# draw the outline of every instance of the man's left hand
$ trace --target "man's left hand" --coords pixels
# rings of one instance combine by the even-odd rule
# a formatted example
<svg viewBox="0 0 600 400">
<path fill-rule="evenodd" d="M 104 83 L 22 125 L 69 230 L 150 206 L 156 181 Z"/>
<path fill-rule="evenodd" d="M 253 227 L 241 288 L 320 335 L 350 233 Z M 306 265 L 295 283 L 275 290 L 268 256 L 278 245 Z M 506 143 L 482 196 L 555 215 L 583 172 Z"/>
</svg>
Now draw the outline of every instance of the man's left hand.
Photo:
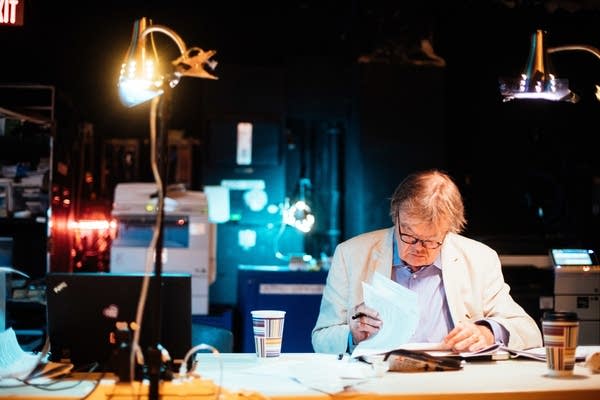
<svg viewBox="0 0 600 400">
<path fill-rule="evenodd" d="M 459 352 L 467 351 L 471 352 L 479 350 L 493 344 L 495 340 L 493 333 L 486 325 L 479 325 L 469 321 L 465 321 L 463 322 L 459 322 L 455 328 L 449 332 L 443 341 L 446 345 L 454 351 Z"/>
</svg>

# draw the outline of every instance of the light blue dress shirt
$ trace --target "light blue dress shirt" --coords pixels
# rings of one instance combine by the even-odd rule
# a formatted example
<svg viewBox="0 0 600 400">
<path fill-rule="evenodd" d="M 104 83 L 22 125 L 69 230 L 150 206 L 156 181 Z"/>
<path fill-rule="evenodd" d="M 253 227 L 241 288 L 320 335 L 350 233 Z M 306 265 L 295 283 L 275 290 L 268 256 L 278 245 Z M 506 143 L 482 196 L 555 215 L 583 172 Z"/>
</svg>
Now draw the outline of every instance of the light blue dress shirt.
<svg viewBox="0 0 600 400">
<path fill-rule="evenodd" d="M 432 265 L 422 268 L 418 271 L 413 273 L 400 258 L 396 238 L 394 236 L 392 279 L 401 285 L 417 293 L 420 317 L 416 330 L 410 342 L 428 342 L 432 343 L 441 342 L 454 326 L 447 302 L 442 276 L 441 256 L 438 256 Z M 474 322 L 477 324 L 486 325 L 490 327 L 497 342 L 504 344 L 508 343 L 508 331 L 496 321 L 484 319 Z"/>
<path fill-rule="evenodd" d="M 392 271 L 392 279 L 401 285 L 415 292 L 418 297 L 417 303 L 419 307 L 419 320 L 415 332 L 409 342 L 421 342 L 436 343 L 441 342 L 447 334 L 454 326 L 447 303 L 442 276 L 442 272 L 438 265 L 437 261 L 432 265 L 425 267 L 414 273 L 399 260 L 400 264 L 394 264 Z"/>
</svg>

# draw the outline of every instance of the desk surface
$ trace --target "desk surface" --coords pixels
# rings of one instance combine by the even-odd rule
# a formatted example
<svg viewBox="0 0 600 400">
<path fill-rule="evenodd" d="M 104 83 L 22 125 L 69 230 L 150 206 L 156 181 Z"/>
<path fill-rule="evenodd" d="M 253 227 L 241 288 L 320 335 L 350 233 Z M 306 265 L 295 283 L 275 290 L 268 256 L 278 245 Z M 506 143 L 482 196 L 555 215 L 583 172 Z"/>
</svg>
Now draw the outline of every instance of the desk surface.
<svg viewBox="0 0 600 400">
<path fill-rule="evenodd" d="M 531 360 L 517 359 L 502 361 L 473 361 L 465 363 L 464 368 L 456 371 L 407 373 L 387 372 L 380 376 L 372 376 L 354 380 L 343 380 L 354 384 L 334 395 L 356 399 L 417 399 L 422 400 L 443 399 L 562 400 L 600 400 L 600 374 L 591 374 L 587 368 L 576 364 L 574 375 L 568 378 L 552 378 L 547 376 L 545 363 Z M 220 386 L 224 399 L 244 397 L 251 399 L 269 398 L 278 400 L 295 398 L 318 399 L 330 399 L 330 393 L 310 388 L 311 379 L 332 380 L 331 389 L 335 388 L 334 365 L 349 362 L 345 359 L 339 362 L 334 355 L 303 353 L 288 353 L 275 360 L 258 361 L 252 353 L 227 353 L 216 357 L 210 354 L 199 354 L 196 371 L 200 377 L 183 381 L 163 382 L 161 386 L 162 399 L 180 399 L 211 398 Z M 68 392 L 54 391 L 37 391 L 33 388 L 11 389 L 0 390 L 11 398 L 31 399 L 82 398 L 92 390 L 89 400 L 105 400 L 116 395 L 121 399 L 133 398 L 132 384 L 116 384 L 111 380 L 103 380 L 94 391 L 93 382 L 85 382 Z M 292 378 L 312 370 L 310 380 L 305 374 L 300 380 Z M 366 364 L 356 363 L 368 368 Z M 69 382 L 60 382 L 66 386 Z"/>
<path fill-rule="evenodd" d="M 566 399 L 600 399 L 600 374 L 591 374 L 587 368 L 577 365 L 571 378 L 551 378 L 546 375 L 546 364 L 542 362 L 522 359 L 501 361 L 473 361 L 465 363 L 463 369 L 455 371 L 407 373 L 388 372 L 379 377 L 369 378 L 345 390 L 353 394 L 353 399 L 364 393 L 365 399 L 380 395 L 386 398 L 409 399 L 472 399 L 476 398 L 493 399 Z M 299 354 L 287 353 L 277 360 L 268 360 L 269 366 L 263 368 L 265 362 L 259 362 L 253 354 L 222 354 L 224 370 L 221 386 L 233 391 L 242 389 L 256 391 L 273 398 L 296 396 L 314 397 L 326 395 L 283 376 L 261 375 L 261 371 L 279 370 L 281 375 L 285 375 L 292 371 L 298 371 L 311 364 L 315 372 L 326 377 L 331 370 L 332 360 L 337 361 L 336 356 L 319 354 Z M 201 354 L 197 370 L 205 378 L 209 378 L 219 385 L 219 361 L 209 355 Z"/>
</svg>

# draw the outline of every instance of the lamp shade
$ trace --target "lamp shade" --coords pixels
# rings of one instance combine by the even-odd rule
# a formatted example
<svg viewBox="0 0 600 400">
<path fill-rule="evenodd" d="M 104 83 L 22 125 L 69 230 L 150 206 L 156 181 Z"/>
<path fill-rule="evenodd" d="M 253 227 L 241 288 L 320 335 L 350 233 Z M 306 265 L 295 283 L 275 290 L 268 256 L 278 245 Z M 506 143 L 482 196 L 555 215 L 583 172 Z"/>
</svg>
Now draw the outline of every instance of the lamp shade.
<svg viewBox="0 0 600 400">
<path fill-rule="evenodd" d="M 151 23 L 146 17 L 134 21 L 131 43 L 121 67 L 118 83 L 119 95 L 121 102 L 128 107 L 132 107 L 147 101 L 163 93 L 163 78 L 159 71 L 158 58 L 156 54 L 151 35 L 145 35 L 144 32 Z"/>
<path fill-rule="evenodd" d="M 509 101 L 515 99 L 541 99 L 553 101 L 558 101 L 577 102 L 578 96 L 570 91 L 567 79 L 558 79 L 552 68 L 544 43 L 544 30 L 537 30 L 531 37 L 531 44 L 529 56 L 525 67 L 520 77 L 513 79 L 500 79 L 500 90 L 503 97 L 503 101 Z"/>
</svg>

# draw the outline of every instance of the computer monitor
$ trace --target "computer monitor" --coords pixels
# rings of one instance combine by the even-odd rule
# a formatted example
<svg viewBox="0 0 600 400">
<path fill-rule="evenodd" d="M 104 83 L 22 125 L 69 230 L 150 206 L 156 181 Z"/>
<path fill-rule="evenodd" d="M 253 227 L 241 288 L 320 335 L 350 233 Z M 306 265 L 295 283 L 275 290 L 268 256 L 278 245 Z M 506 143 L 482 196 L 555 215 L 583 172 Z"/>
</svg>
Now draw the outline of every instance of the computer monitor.
<svg viewBox="0 0 600 400">
<path fill-rule="evenodd" d="M 47 317 L 47 327 L 50 340 L 50 361 L 68 361 L 79 367 L 97 362 L 101 371 L 115 371 L 111 359 L 116 346 L 114 342 L 117 321 L 131 323 L 135 320 L 144 274 L 92 273 L 60 273 L 56 272 L 46 275 Z M 160 344 L 167 350 L 175 363 L 183 359 L 191 346 L 191 274 L 161 274 L 162 322 Z M 146 303 L 140 336 L 140 347 L 145 352 L 152 343 L 157 315 L 153 307 L 156 292 L 151 281 Z"/>
</svg>

